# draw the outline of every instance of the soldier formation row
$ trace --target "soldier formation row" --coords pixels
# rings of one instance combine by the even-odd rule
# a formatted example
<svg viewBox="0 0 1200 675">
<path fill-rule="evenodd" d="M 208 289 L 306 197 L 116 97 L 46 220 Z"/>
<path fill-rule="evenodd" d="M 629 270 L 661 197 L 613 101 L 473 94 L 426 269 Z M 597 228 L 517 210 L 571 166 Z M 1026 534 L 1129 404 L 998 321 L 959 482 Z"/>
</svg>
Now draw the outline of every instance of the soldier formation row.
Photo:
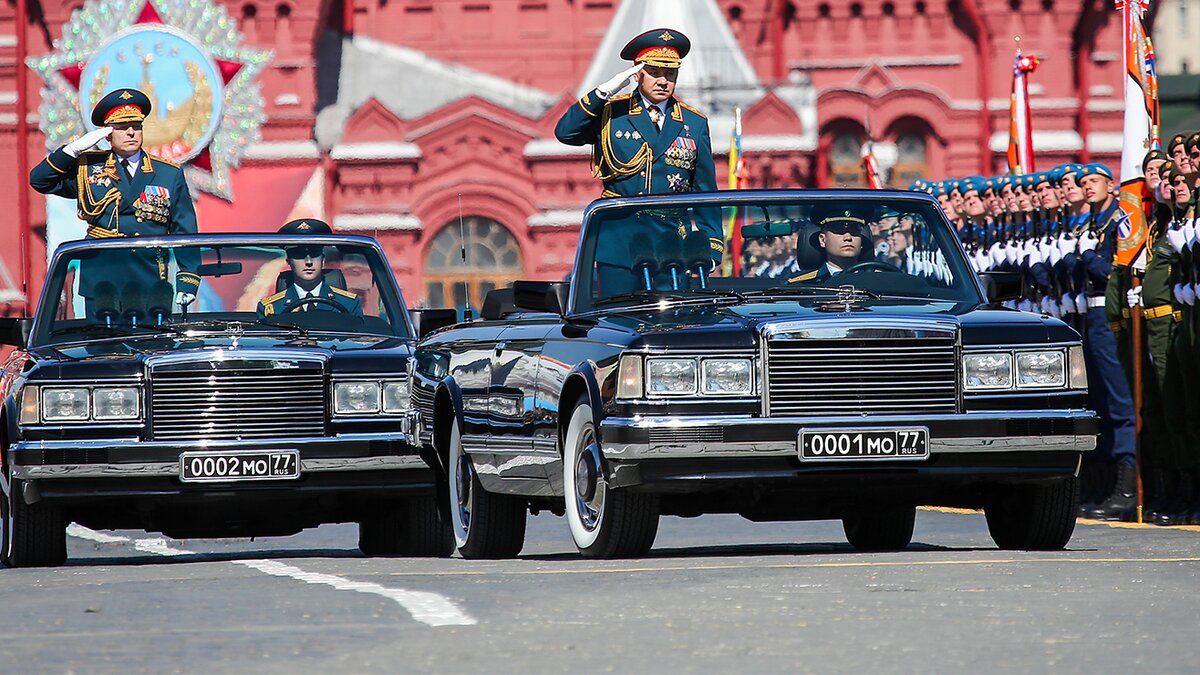
<svg viewBox="0 0 1200 675">
<path fill-rule="evenodd" d="M 1081 516 L 1110 520 L 1136 519 L 1138 451 L 1145 492 L 1145 521 L 1163 525 L 1200 524 L 1200 313 L 1195 309 L 1200 270 L 1200 234 L 1196 225 L 1196 204 L 1200 191 L 1200 132 L 1175 135 L 1165 150 L 1150 150 L 1143 161 L 1147 197 L 1139 204 L 1118 194 L 1111 169 L 1101 164 L 1066 164 L 1035 174 L 913 183 L 909 188 L 934 194 L 956 227 L 976 271 L 1002 270 L 1022 274 L 1024 297 L 1012 307 L 1057 316 L 1071 323 L 1084 336 L 1092 406 L 1103 419 L 1100 443 L 1084 468 Z M 1119 255 L 1119 244 L 1146 223 L 1149 227 L 1144 249 Z M 1140 439 L 1135 427 L 1134 391 L 1140 384 L 1142 425 Z M 1138 307 L 1142 339 L 1135 349 L 1132 322 Z M 1134 359 L 1140 359 L 1141 383 L 1134 383 Z"/>
</svg>

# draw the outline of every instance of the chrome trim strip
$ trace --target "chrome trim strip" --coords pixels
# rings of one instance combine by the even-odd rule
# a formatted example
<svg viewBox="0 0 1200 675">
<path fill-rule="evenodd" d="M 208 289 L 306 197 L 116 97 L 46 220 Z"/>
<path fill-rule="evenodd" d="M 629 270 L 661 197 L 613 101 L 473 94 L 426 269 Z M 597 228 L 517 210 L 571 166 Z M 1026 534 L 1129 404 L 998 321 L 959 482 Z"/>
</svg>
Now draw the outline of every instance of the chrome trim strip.
<svg viewBox="0 0 1200 675">
<path fill-rule="evenodd" d="M 34 440 L 22 441 L 14 444 L 10 449 L 14 451 L 29 450 L 65 450 L 110 449 L 116 447 L 128 446 L 146 450 L 236 450 L 255 451 L 259 449 L 282 448 L 297 446 L 308 447 L 335 446 L 346 442 L 387 441 L 409 442 L 409 436 L 403 433 L 382 432 L 378 433 L 349 433 L 326 437 L 257 438 L 242 440 L 231 440 L 227 439 L 206 441 L 200 440 L 136 441 L 129 439 Z"/>
<path fill-rule="evenodd" d="M 312 362 L 322 366 L 329 360 L 330 355 L 316 352 L 311 349 L 274 348 L 222 348 L 204 349 L 189 352 L 164 354 L 148 357 L 145 362 L 149 370 L 166 365 L 185 363 L 221 362 L 243 360 L 279 360 Z"/>
<path fill-rule="evenodd" d="M 162 476 L 173 477 L 179 475 L 179 461 L 169 462 L 149 462 L 143 463 L 32 466 L 15 467 L 14 474 L 21 479 L 75 478 L 131 477 Z M 340 471 L 357 471 L 426 468 L 426 463 L 417 455 L 349 458 L 329 458 L 301 460 L 301 474 Z M 213 485 L 224 482 L 212 481 Z M 227 481 L 234 483 L 245 481 Z"/>
</svg>

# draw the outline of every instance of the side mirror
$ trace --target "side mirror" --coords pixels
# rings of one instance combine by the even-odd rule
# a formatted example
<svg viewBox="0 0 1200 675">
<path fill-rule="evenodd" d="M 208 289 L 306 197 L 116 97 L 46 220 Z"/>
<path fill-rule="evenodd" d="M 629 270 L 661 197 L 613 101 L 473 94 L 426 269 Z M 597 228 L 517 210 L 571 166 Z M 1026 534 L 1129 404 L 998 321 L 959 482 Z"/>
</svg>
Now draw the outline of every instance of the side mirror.
<svg viewBox="0 0 1200 675">
<path fill-rule="evenodd" d="M 534 281 L 515 281 L 513 285 L 513 304 L 521 308 L 537 311 L 553 313 L 561 316 L 566 315 L 569 291 L 569 284 L 562 282 Z"/>
<path fill-rule="evenodd" d="M 986 271 L 978 274 L 989 304 L 994 304 L 1010 300 L 1019 300 L 1022 294 L 1022 278 L 1020 273 L 1004 271 Z"/>
<path fill-rule="evenodd" d="M 409 314 L 418 338 L 423 338 L 434 331 L 447 326 L 453 325 L 458 322 L 458 313 L 456 309 L 410 309 Z"/>
<path fill-rule="evenodd" d="M 23 317 L 0 317 L 0 344 L 9 345 L 22 349 L 27 348 L 30 331 L 32 324 L 32 319 Z"/>
</svg>

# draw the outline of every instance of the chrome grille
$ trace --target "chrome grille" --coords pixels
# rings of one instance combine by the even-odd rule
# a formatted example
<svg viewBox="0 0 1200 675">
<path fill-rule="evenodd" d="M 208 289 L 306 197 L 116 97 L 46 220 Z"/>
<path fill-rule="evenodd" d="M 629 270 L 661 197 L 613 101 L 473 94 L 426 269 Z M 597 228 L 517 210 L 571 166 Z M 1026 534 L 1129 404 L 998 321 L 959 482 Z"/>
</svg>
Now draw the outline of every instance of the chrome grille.
<svg viewBox="0 0 1200 675">
<path fill-rule="evenodd" d="M 776 339 L 767 341 L 767 411 L 770 416 L 819 416 L 875 414 L 930 414 L 953 413 L 957 411 L 957 363 L 954 337 L 858 339 Z"/>
<path fill-rule="evenodd" d="M 434 390 L 423 383 L 414 377 L 412 384 L 410 394 L 410 399 L 412 407 L 419 411 L 422 422 L 423 429 L 417 430 L 419 432 L 432 428 L 434 411 Z"/>
<path fill-rule="evenodd" d="M 260 438 L 294 438 L 326 435 L 326 387 L 324 375 L 320 367 L 308 366 L 284 369 L 250 368 L 215 370 L 173 370 L 151 373 L 151 434 L 155 440 L 191 439 L 212 440 Z"/>
</svg>

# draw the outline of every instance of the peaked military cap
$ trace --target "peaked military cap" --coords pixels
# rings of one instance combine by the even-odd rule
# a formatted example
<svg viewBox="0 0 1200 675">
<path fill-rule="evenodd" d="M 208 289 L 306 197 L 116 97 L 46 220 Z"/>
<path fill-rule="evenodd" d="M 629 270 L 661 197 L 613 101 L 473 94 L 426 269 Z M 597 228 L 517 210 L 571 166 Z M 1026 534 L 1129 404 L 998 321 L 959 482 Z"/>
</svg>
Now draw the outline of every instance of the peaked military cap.
<svg viewBox="0 0 1200 675">
<path fill-rule="evenodd" d="M 1146 155 L 1142 163 L 1142 168 L 1144 172 L 1147 169 L 1150 162 L 1158 160 L 1169 161 L 1171 160 L 1171 156 L 1166 152 L 1160 149 L 1151 149 Z"/>
<path fill-rule="evenodd" d="M 291 220 L 280 228 L 278 232 L 284 234 L 331 234 L 332 230 L 330 226 L 322 220 L 309 218 Z"/>
<path fill-rule="evenodd" d="M 136 89 L 128 88 L 121 88 L 110 92 L 100 99 L 94 107 L 91 114 L 91 121 L 97 128 L 113 124 L 143 121 L 151 113 L 152 105 L 150 99 L 142 92 Z"/>
<path fill-rule="evenodd" d="M 1099 163 L 1088 163 L 1090 164 L 1083 165 L 1078 172 L 1079 177 L 1082 177 L 1092 175 L 1100 175 L 1112 180 L 1113 178 L 1113 174 L 1110 168 L 1103 164 Z"/>
<path fill-rule="evenodd" d="M 643 33 L 633 38 L 622 50 L 620 54 L 622 59 L 657 67 L 670 68 L 679 68 L 682 60 L 689 52 L 691 47 L 690 40 L 679 31 L 663 28 L 658 28 Z"/>
<path fill-rule="evenodd" d="M 867 224 L 867 216 L 861 208 L 840 206 L 828 206 L 814 210 L 813 221 L 822 229 L 828 229 L 841 225 L 862 228 Z"/>
</svg>

